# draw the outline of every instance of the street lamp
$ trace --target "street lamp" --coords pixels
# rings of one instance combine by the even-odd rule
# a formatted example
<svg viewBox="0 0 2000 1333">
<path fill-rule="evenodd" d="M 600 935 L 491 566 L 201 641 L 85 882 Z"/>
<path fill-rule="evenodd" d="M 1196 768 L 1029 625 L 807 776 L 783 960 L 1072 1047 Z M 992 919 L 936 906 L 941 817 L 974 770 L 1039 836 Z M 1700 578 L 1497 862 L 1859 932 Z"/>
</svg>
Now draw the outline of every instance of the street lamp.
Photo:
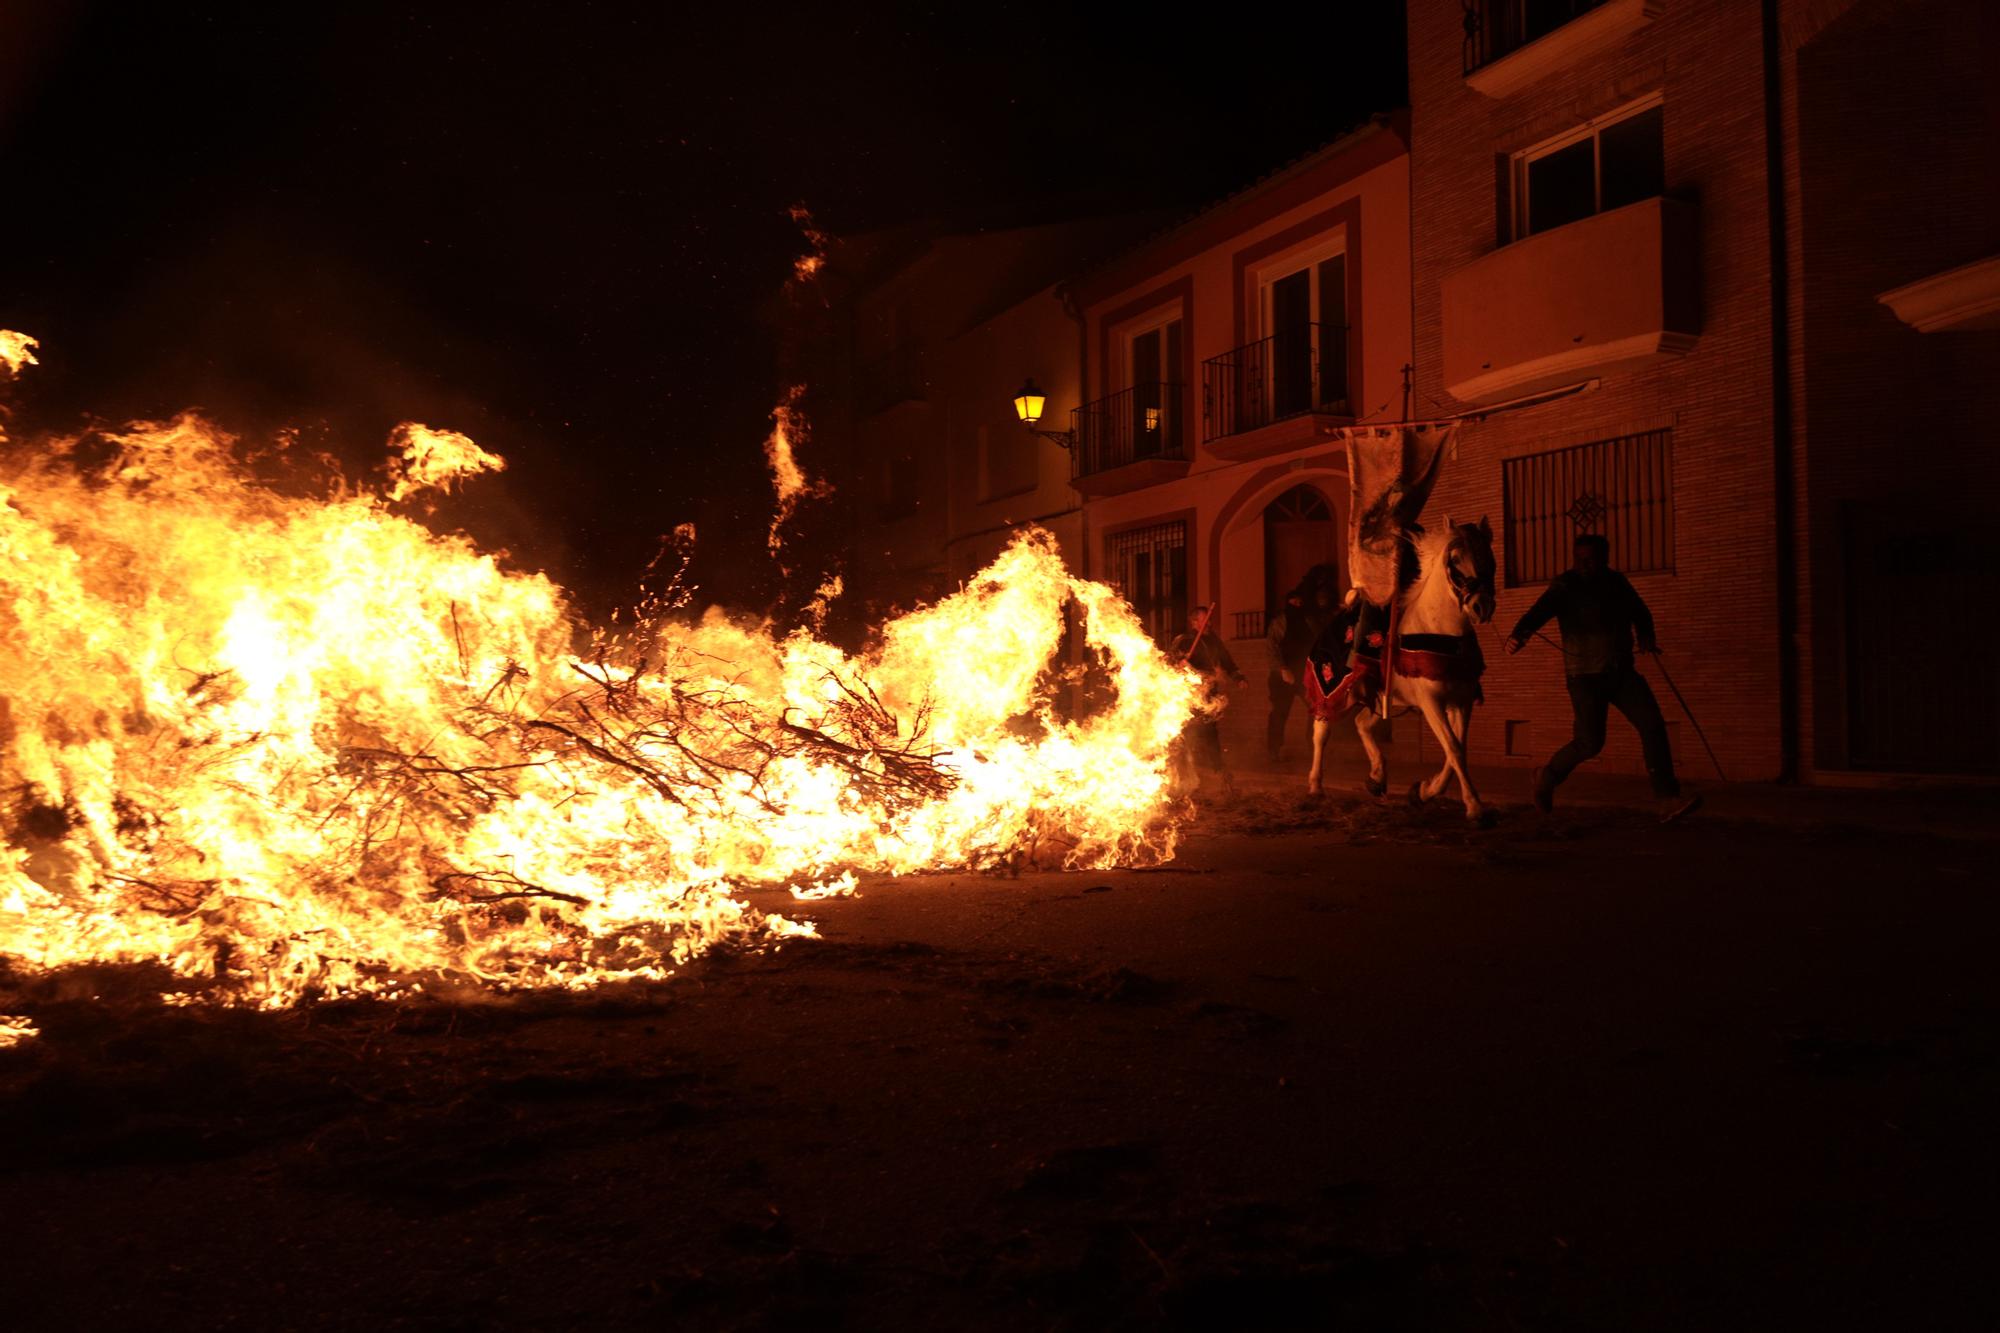
<svg viewBox="0 0 2000 1333">
<path fill-rule="evenodd" d="M 1030 376 L 1013 400 L 1017 416 L 1032 433 L 1055 442 L 1066 450 L 1073 450 L 1075 446 L 1075 436 L 1073 431 L 1053 431 L 1039 428 L 1038 423 L 1042 417 L 1047 397 Z"/>
</svg>

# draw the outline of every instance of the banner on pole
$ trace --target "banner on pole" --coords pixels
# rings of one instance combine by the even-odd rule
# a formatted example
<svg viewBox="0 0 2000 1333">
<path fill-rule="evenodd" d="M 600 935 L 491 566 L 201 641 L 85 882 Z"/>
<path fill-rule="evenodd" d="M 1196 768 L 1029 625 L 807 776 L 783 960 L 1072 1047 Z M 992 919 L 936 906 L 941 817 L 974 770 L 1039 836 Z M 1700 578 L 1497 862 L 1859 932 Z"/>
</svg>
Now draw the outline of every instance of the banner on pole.
<svg viewBox="0 0 2000 1333">
<path fill-rule="evenodd" d="M 1377 606 L 1387 606 L 1397 592 L 1403 535 L 1418 519 L 1435 481 L 1442 457 L 1457 431 L 1457 423 L 1354 428 L 1347 437 L 1350 489 L 1348 562 L 1350 584 Z"/>
</svg>

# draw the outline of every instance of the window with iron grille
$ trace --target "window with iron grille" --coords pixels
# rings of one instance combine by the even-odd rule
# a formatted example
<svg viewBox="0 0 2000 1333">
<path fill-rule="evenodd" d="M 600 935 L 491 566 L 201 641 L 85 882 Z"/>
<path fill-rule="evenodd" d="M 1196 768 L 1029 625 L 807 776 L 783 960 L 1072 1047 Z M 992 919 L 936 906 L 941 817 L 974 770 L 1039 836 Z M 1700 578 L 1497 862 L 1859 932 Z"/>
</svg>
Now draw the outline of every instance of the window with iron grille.
<svg viewBox="0 0 2000 1333">
<path fill-rule="evenodd" d="M 1601 534 L 1610 542 L 1610 565 L 1627 573 L 1674 571 L 1672 431 L 1659 429 L 1503 461 L 1505 572 L 1509 587 L 1546 583 L 1570 567 L 1575 538 L 1584 533 Z"/>
<path fill-rule="evenodd" d="M 1134 608 L 1144 626 L 1157 643 L 1166 644 L 1185 627 L 1188 611 L 1187 522 L 1172 521 L 1114 533 L 1108 539 L 1108 562 L 1116 588 Z"/>
</svg>

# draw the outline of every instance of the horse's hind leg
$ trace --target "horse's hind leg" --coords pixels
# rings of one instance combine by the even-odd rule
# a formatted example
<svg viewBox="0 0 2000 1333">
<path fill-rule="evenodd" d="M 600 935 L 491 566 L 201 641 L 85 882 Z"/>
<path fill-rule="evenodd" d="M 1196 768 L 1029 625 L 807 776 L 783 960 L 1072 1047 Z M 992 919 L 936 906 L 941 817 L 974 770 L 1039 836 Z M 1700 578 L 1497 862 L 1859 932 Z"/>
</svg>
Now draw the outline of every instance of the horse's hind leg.
<svg viewBox="0 0 2000 1333">
<path fill-rule="evenodd" d="M 1365 781 L 1365 788 L 1370 795 L 1380 797 L 1386 790 L 1386 769 L 1384 753 L 1375 735 L 1375 716 L 1372 709 L 1363 707 L 1356 710 L 1355 717 L 1356 730 L 1369 762 L 1369 773 Z"/>
</svg>

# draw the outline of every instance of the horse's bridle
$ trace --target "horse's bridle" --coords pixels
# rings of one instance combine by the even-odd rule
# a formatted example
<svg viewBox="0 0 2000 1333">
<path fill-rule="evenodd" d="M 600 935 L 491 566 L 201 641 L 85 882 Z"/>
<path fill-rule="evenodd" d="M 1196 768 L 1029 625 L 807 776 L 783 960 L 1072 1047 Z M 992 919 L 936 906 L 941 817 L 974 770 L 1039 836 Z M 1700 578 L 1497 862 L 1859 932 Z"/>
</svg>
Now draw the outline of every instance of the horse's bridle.
<svg viewBox="0 0 2000 1333">
<path fill-rule="evenodd" d="M 1454 535 L 1446 549 L 1444 564 L 1450 585 L 1462 604 L 1470 596 L 1486 591 L 1486 580 L 1477 575 L 1467 575 L 1458 570 L 1453 557 L 1458 551 L 1465 550 L 1469 555 L 1469 548 L 1462 537 Z"/>
</svg>

